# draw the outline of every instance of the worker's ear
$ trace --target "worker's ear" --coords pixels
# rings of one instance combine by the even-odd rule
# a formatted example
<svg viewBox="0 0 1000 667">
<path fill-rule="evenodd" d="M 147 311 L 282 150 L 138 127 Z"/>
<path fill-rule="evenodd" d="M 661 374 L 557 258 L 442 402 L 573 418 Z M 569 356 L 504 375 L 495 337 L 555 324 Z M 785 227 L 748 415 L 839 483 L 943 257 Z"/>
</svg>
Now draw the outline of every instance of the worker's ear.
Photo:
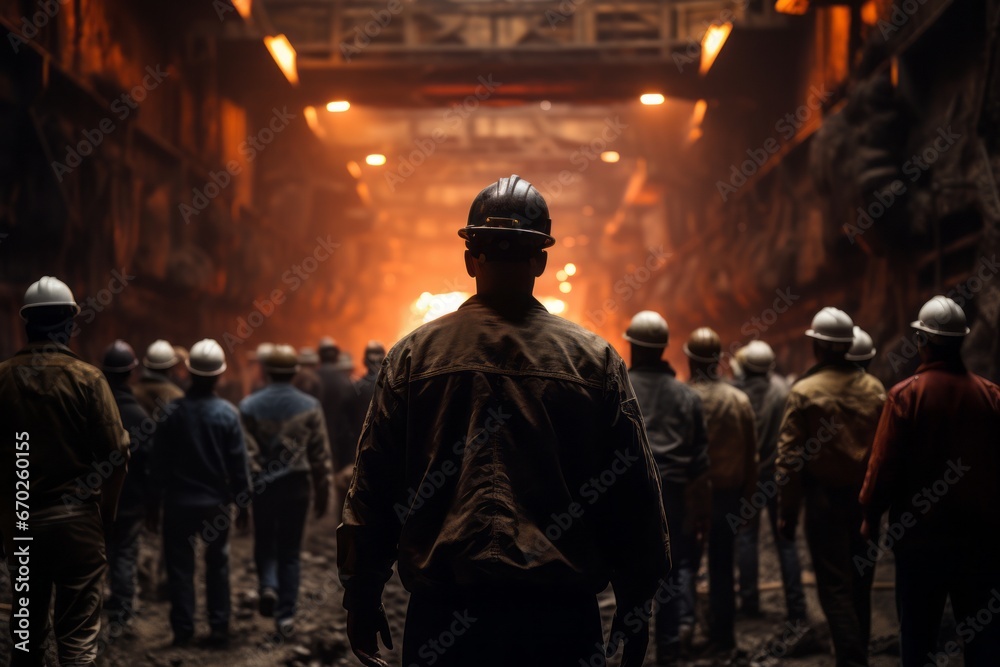
<svg viewBox="0 0 1000 667">
<path fill-rule="evenodd" d="M 547 263 L 547 253 L 543 251 L 538 253 L 529 260 L 533 276 L 537 278 L 543 274 Z"/>
<path fill-rule="evenodd" d="M 468 275 L 473 278 L 477 277 L 478 261 L 467 248 L 464 255 L 465 263 Z"/>
</svg>

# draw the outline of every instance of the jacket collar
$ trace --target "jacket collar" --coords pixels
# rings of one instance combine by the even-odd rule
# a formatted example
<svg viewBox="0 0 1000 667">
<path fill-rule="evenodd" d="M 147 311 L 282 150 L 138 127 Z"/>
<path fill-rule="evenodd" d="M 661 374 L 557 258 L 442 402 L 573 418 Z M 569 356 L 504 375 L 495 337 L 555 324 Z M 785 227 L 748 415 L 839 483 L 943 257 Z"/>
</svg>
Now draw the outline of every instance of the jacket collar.
<svg viewBox="0 0 1000 667">
<path fill-rule="evenodd" d="M 644 372 L 663 373 L 667 374 L 672 377 L 676 377 L 676 373 L 669 361 L 661 359 L 654 363 L 631 367 L 629 371 L 639 371 Z"/>
<path fill-rule="evenodd" d="M 805 372 L 799 379 L 800 380 L 823 371 L 828 370 L 839 372 L 856 373 L 863 372 L 860 366 L 845 360 L 844 362 L 822 363 L 818 363 Z"/>
<path fill-rule="evenodd" d="M 968 372 L 966 367 L 961 360 L 948 361 L 944 360 L 936 360 L 922 363 L 916 370 L 916 374 L 929 371 L 937 370 L 947 372 L 963 374 Z"/>
<path fill-rule="evenodd" d="M 27 344 L 24 348 L 17 352 L 18 355 L 26 354 L 47 353 L 57 352 L 68 355 L 72 358 L 79 359 L 79 356 L 75 354 L 72 350 L 63 344 L 51 341 L 34 341 Z"/>
</svg>

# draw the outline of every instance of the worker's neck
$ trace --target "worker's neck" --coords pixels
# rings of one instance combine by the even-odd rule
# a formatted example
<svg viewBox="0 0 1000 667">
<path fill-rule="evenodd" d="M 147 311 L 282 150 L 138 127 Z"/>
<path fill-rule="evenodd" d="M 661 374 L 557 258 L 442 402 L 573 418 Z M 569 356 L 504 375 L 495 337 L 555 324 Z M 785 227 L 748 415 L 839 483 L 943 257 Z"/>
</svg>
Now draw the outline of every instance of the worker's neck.
<svg viewBox="0 0 1000 667">
<path fill-rule="evenodd" d="M 715 362 L 708 363 L 690 360 L 689 365 L 691 382 L 716 382 L 722 380 L 721 370 L 719 364 Z"/>
</svg>

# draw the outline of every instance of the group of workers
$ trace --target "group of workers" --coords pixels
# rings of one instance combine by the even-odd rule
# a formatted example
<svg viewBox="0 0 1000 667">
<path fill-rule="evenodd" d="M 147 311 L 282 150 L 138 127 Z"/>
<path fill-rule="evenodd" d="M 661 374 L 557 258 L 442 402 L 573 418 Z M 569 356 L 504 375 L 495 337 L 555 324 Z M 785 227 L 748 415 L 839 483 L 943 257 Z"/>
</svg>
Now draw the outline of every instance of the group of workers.
<svg viewBox="0 0 1000 667">
<path fill-rule="evenodd" d="M 548 311 L 531 295 L 553 241 L 546 202 L 530 183 L 514 175 L 483 188 L 459 234 L 466 242 L 465 265 L 478 290 L 464 305 L 403 337 L 388 353 L 374 342 L 364 351 L 368 374 L 354 383 L 337 363 L 338 349 L 326 338 L 315 352 L 278 345 L 257 348 L 266 379 L 236 407 L 214 393 L 227 362 L 218 342 L 202 339 L 186 357 L 164 340 L 148 346 L 140 381 L 128 384 L 138 359 L 124 341 L 108 347 L 101 374 L 64 346 L 78 308 L 67 286 L 48 276 L 29 288 L 23 310 L 30 344 L 0 368 L 0 427 L 30 443 L 31 512 L 22 529 L 15 479 L 0 479 L 0 517 L 11 576 L 17 582 L 23 534 L 31 534 L 30 595 L 14 598 L 11 626 L 15 664 L 38 664 L 52 587 L 56 589 L 55 631 L 63 664 L 90 664 L 95 656 L 107 542 L 111 595 L 106 606 L 124 624 L 133 612 L 135 547 L 142 523 L 162 530 L 175 644 L 184 645 L 194 637 L 194 545 L 204 541 L 210 642 L 224 645 L 229 631 L 228 531 L 253 511 L 254 553 L 260 585 L 259 609 L 283 636 L 293 634 L 302 536 L 310 506 L 322 517 L 332 495 L 343 503 L 336 550 L 352 651 L 365 666 L 388 667 L 378 645 L 393 646 L 381 594 L 395 567 L 409 597 L 401 664 L 602 666 L 621 649 L 621 667 L 642 666 L 652 631 L 657 665 L 678 665 L 694 657 L 728 665 L 747 659 L 736 642 L 735 618 L 761 615 L 758 570 L 761 512 L 766 510 L 778 556 L 789 628 L 776 659 L 818 640 L 807 609 L 795 536 L 800 514 L 837 667 L 868 666 L 873 574 L 882 551 L 894 550 L 902 665 L 924 667 L 963 652 L 966 666 L 995 665 L 1000 648 L 1000 388 L 966 370 L 959 351 L 968 329 L 963 309 L 946 296 L 928 300 L 914 322 L 922 363 L 914 376 L 887 391 L 866 369 L 875 352 L 871 339 L 840 309 L 823 307 L 807 332 L 817 363 L 790 385 L 775 372 L 775 353 L 764 341 L 752 341 L 727 361 L 719 335 L 707 326 L 692 331 L 684 346 L 690 380 L 682 383 L 663 354 L 671 339 L 665 317 L 654 311 L 639 312 L 626 330 L 631 366 L 602 338 Z M 705 641 L 695 643 L 695 582 L 707 541 L 709 595 Z M 617 604 L 610 635 L 604 636 L 596 595 L 611 584 Z M 962 643 L 937 644 L 946 600 L 950 599 Z M 24 607 L 35 625 L 20 652 L 18 612 Z M 15 470 L 15 448 L 2 445 L 3 465 Z"/>
</svg>

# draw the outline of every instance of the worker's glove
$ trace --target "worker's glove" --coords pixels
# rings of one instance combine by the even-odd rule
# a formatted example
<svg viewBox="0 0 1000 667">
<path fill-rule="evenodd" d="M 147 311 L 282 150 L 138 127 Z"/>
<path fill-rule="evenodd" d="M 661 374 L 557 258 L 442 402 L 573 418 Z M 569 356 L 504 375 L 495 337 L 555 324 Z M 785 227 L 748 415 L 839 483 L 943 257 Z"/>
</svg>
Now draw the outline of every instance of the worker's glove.
<svg viewBox="0 0 1000 667">
<path fill-rule="evenodd" d="M 315 515 L 316 519 L 322 518 L 328 512 L 330 493 L 330 484 L 325 482 L 315 484 L 315 494 L 314 505 Z"/>
<path fill-rule="evenodd" d="M 630 606 L 618 606 L 612 624 L 611 632 L 605 653 L 607 658 L 613 657 L 617 651 L 620 643 L 623 647 L 621 661 L 619 667 L 642 667 L 647 649 L 649 638 L 649 618 L 644 614 L 631 614 L 634 607 Z M 630 614 L 629 629 L 626 626 L 624 618 Z M 638 630 L 634 627 L 637 622 L 642 626 Z"/>
<path fill-rule="evenodd" d="M 348 612 L 347 625 L 347 633 L 353 652 L 365 667 L 389 667 L 388 663 L 382 659 L 378 646 L 378 636 L 381 636 L 382 642 L 388 650 L 392 650 L 393 646 L 388 622 L 383 605 L 377 607 L 365 606 Z"/>
</svg>

